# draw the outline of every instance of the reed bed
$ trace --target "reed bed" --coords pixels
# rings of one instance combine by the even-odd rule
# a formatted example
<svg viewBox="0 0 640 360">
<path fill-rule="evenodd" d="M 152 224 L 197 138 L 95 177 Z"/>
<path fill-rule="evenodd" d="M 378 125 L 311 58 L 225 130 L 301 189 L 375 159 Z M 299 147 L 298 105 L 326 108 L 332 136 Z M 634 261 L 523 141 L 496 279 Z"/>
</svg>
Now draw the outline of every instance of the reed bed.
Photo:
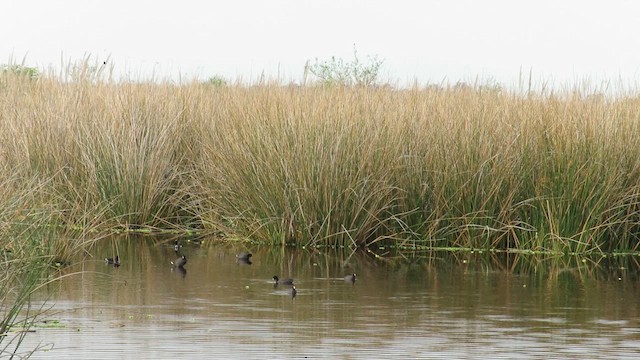
<svg viewBox="0 0 640 360">
<path fill-rule="evenodd" d="M 0 157 L 5 167 L 23 181 L 47 180 L 38 190 L 48 195 L 30 205 L 58 209 L 51 221 L 57 226 L 101 232 L 155 230 L 216 232 L 230 239 L 247 239 L 275 244 L 352 247 L 382 245 L 419 248 L 488 248 L 570 253 L 638 251 L 640 228 L 640 131 L 640 99 L 632 95 L 612 99 L 583 91 L 521 95 L 496 88 L 477 86 L 431 87 L 400 90 L 389 87 L 288 86 L 275 82 L 214 86 L 197 82 L 185 83 L 117 81 L 89 72 L 73 77 L 45 75 L 37 79 L 5 75 L 0 82 Z"/>
</svg>

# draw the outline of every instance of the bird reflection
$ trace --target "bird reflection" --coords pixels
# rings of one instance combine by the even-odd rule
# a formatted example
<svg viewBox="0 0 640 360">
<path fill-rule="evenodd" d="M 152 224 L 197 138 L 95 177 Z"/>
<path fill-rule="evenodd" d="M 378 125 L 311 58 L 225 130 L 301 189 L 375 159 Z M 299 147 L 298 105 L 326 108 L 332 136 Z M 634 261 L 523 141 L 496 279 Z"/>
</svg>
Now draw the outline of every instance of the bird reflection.
<svg viewBox="0 0 640 360">
<path fill-rule="evenodd" d="M 187 270 L 183 267 L 176 267 L 172 268 L 172 271 L 176 271 L 180 276 L 184 278 L 186 276 L 187 272 Z"/>
</svg>

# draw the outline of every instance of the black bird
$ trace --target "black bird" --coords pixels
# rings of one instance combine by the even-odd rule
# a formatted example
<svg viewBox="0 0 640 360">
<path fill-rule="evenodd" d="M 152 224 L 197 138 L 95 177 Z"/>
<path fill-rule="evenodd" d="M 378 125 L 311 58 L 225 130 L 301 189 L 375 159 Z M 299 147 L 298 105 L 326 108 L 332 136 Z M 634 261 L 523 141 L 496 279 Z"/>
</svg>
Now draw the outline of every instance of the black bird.
<svg viewBox="0 0 640 360">
<path fill-rule="evenodd" d="M 115 267 L 121 266 L 120 265 L 119 255 L 114 258 L 106 258 L 104 259 L 106 264 L 112 265 Z"/>
<path fill-rule="evenodd" d="M 291 293 L 292 299 L 296 297 L 297 293 L 297 291 L 295 287 L 296 286 L 292 286 Z"/>
<path fill-rule="evenodd" d="M 174 251 L 177 252 L 178 252 L 181 246 L 178 241 L 179 240 L 175 240 L 174 243 Z"/>
<path fill-rule="evenodd" d="M 354 273 L 352 274 L 351 274 L 344 276 L 344 281 L 351 282 L 351 283 L 355 283 L 356 279 L 356 274 Z"/>
<path fill-rule="evenodd" d="M 272 279 L 275 281 L 274 285 L 293 285 L 293 279 L 290 278 L 280 279 L 276 276 L 274 275 Z"/>
<path fill-rule="evenodd" d="M 252 264 L 251 260 L 252 254 L 250 253 L 243 252 L 241 253 L 236 255 L 236 263 L 240 264 L 241 265 L 250 265 Z"/>
<path fill-rule="evenodd" d="M 187 259 L 185 255 L 182 255 L 182 256 L 171 262 L 171 264 L 175 267 L 179 268 L 183 268 L 186 263 L 187 263 Z"/>
</svg>

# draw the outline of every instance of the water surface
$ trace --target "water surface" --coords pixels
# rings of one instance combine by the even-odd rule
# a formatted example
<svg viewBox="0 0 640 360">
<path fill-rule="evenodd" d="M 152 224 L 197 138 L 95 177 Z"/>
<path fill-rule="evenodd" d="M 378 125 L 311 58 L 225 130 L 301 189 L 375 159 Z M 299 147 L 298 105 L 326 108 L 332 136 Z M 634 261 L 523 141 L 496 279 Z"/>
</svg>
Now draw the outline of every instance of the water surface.
<svg viewBox="0 0 640 360">
<path fill-rule="evenodd" d="M 636 273 L 616 264 L 573 261 L 493 261 L 485 255 L 471 254 L 379 259 L 364 251 L 354 253 L 318 252 L 304 250 L 202 246 L 185 242 L 180 251 L 188 257 L 186 272 L 174 270 L 169 262 L 177 257 L 170 243 L 155 244 L 138 240 L 106 244 L 95 250 L 97 257 L 74 265 L 64 272 L 80 272 L 48 287 L 38 296 L 52 307 L 46 318 L 60 322 L 52 328 L 43 323 L 27 336 L 21 351 L 42 345 L 32 358 L 101 359 L 197 359 L 201 358 L 248 359 L 362 359 L 385 358 L 535 359 L 636 358 L 640 352 L 640 323 L 639 288 Z M 272 275 L 295 278 L 297 296 L 292 299 L 289 286 L 273 286 Z M 252 265 L 237 263 L 235 253 L 249 249 L 254 255 Z M 123 264 L 116 268 L 100 260 L 117 252 Z M 356 284 L 345 282 L 342 277 L 350 273 L 357 273 Z"/>
</svg>

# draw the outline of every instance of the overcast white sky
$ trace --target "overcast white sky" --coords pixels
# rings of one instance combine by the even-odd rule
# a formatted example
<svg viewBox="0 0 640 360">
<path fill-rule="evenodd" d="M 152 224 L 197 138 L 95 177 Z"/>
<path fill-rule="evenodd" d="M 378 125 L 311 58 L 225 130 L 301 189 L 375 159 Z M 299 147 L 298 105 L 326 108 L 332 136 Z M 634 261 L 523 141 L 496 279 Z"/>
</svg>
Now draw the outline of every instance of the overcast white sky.
<svg viewBox="0 0 640 360">
<path fill-rule="evenodd" d="M 563 85 L 589 80 L 593 82 L 609 80 L 635 84 L 640 77 L 640 2 L 628 0 L 589 1 L 569 0 L 452 0 L 433 1 L 321 0 L 139 1 L 135 0 L 24 0 L 4 2 L 0 8 L 0 63 L 26 58 L 26 65 L 42 67 L 60 67 L 61 59 L 76 61 L 88 53 L 97 59 L 110 58 L 116 72 L 137 78 L 155 73 L 157 77 L 175 77 L 179 74 L 189 77 L 207 78 L 216 75 L 231 79 L 255 80 L 261 73 L 288 81 L 302 78 L 305 60 L 335 56 L 348 60 L 352 58 L 354 43 L 362 58 L 373 54 L 384 60 L 382 79 L 401 83 L 417 79 L 420 83 L 481 79 L 493 79 L 503 84 L 515 84 L 522 69 L 527 74 L 532 70 L 535 79 Z"/>
</svg>

